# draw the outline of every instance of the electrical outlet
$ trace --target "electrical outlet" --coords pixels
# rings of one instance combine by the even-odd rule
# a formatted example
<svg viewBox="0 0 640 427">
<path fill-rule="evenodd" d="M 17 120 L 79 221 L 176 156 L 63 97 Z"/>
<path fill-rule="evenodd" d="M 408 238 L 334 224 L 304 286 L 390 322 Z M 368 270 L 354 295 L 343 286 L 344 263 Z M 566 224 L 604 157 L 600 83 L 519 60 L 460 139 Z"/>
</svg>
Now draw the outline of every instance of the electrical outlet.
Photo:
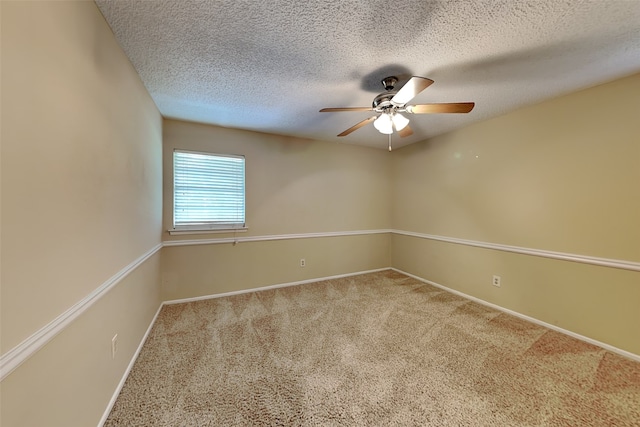
<svg viewBox="0 0 640 427">
<path fill-rule="evenodd" d="M 112 339 L 111 342 L 111 351 L 112 359 L 115 359 L 115 356 L 117 352 L 118 346 L 117 340 L 118 338 L 118 334 L 115 334 Z"/>
<path fill-rule="evenodd" d="M 305 267 L 306 265 L 306 261 L 303 257 L 301 260 L 300 258 L 300 267 Z"/>
<path fill-rule="evenodd" d="M 501 277 L 496 275 L 493 275 L 493 279 L 492 284 L 497 287 L 501 287 Z"/>
</svg>

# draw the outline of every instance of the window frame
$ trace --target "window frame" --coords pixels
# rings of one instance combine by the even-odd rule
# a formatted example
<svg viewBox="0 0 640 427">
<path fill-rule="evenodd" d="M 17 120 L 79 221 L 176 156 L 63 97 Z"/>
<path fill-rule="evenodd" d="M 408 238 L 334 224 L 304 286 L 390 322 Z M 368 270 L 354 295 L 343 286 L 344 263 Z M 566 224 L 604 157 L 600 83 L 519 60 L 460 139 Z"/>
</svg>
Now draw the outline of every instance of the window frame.
<svg viewBox="0 0 640 427">
<path fill-rule="evenodd" d="M 246 220 L 246 157 L 243 155 L 227 154 L 181 149 L 175 148 L 172 152 L 172 224 L 170 229 L 168 230 L 170 234 L 189 234 L 212 233 L 219 233 L 240 232 L 247 231 Z M 243 222 L 219 222 L 213 221 L 185 223 L 176 224 L 176 153 L 194 154 L 218 158 L 233 158 L 242 160 L 242 216 Z"/>
</svg>

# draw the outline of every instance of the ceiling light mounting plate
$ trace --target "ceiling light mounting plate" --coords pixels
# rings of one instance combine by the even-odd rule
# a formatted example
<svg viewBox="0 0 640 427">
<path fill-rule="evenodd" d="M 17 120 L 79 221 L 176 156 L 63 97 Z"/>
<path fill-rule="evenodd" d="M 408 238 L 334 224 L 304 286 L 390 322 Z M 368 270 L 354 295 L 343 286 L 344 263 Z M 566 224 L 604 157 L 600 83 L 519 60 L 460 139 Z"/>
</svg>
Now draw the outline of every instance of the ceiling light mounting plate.
<svg viewBox="0 0 640 427">
<path fill-rule="evenodd" d="M 389 76 L 381 80 L 381 82 L 386 91 L 392 91 L 397 83 L 398 82 L 398 78 L 394 76 Z"/>
</svg>

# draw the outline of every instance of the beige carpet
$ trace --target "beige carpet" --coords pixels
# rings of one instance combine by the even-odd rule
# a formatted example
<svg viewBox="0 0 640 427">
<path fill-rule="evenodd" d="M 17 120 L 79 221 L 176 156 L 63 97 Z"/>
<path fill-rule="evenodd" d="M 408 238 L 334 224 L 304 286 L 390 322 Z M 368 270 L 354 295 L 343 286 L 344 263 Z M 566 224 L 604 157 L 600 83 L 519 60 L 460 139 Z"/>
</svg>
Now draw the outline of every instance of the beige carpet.
<svg viewBox="0 0 640 427">
<path fill-rule="evenodd" d="M 110 426 L 444 426 L 640 426 L 640 364 L 561 334 L 486 307 L 392 271 L 164 307 L 105 425 Z"/>
</svg>

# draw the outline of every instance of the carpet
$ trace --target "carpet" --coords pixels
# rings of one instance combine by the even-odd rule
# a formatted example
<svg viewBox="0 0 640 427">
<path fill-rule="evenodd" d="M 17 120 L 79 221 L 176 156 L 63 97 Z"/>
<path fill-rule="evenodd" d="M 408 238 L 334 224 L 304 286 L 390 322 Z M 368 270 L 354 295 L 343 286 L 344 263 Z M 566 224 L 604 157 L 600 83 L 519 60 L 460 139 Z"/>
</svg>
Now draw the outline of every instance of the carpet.
<svg viewBox="0 0 640 427">
<path fill-rule="evenodd" d="M 387 271 L 163 307 L 104 426 L 640 426 L 640 364 L 603 349 L 468 300 L 388 269 Z"/>
</svg>

